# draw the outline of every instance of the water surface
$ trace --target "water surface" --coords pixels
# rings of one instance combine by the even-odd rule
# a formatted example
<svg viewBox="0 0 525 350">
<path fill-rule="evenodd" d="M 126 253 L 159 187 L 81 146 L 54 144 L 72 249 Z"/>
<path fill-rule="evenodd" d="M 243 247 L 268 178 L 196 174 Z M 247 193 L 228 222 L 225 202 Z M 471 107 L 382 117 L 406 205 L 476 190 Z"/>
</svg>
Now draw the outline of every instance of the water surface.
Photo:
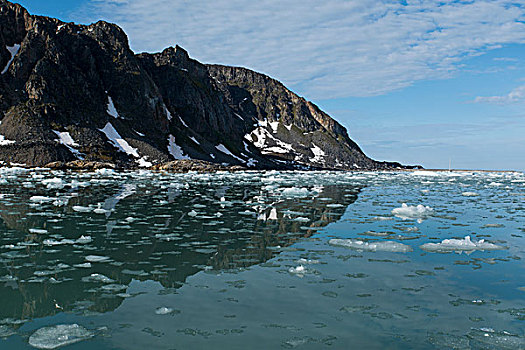
<svg viewBox="0 0 525 350">
<path fill-rule="evenodd" d="M 178 175 L 148 172 L 118 172 L 72 173 L 46 170 L 0 169 L 0 348 L 21 349 L 64 344 L 68 349 L 267 349 L 271 348 L 396 349 L 525 349 L 525 175 L 521 173 L 408 173 L 258 172 Z M 455 249 L 421 249 L 427 243 L 467 242 L 466 236 L 479 248 L 461 244 Z M 480 249 L 490 244 L 497 249 Z"/>
</svg>

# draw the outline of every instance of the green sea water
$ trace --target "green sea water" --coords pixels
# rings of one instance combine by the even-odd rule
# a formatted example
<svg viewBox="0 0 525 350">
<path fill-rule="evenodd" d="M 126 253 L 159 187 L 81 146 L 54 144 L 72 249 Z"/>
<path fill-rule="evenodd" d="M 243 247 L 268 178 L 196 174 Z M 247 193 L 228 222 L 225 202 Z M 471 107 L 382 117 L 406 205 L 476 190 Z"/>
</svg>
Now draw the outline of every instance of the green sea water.
<svg viewBox="0 0 525 350">
<path fill-rule="evenodd" d="M 396 173 L 292 172 L 248 172 L 205 174 L 173 174 L 150 172 L 63 172 L 41 169 L 1 168 L 0 175 L 0 349 L 64 348 L 72 349 L 525 349 L 525 173 L 429 172 Z"/>
</svg>

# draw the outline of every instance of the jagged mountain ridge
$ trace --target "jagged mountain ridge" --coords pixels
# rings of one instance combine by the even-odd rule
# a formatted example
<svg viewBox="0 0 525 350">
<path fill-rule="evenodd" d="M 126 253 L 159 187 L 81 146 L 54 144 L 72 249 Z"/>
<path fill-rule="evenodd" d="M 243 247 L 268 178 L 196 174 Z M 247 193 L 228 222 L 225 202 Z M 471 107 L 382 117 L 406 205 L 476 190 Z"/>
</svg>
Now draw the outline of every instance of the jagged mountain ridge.
<svg viewBox="0 0 525 350">
<path fill-rule="evenodd" d="M 377 162 L 367 157 L 349 137 L 346 129 L 312 103 L 296 95 L 276 80 L 244 68 L 202 64 L 190 58 L 187 52 L 178 46 L 153 54 L 147 53 L 135 54 L 129 47 L 127 36 L 118 26 L 102 21 L 88 25 L 65 23 L 57 19 L 31 15 L 20 5 L 0 0 L 0 161 L 7 163 L 21 163 L 31 166 L 43 166 L 51 162 L 79 160 L 109 162 L 121 167 L 147 167 L 177 159 L 198 159 L 212 162 L 266 169 L 324 168 L 331 169 L 381 169 L 399 167 L 398 163 Z"/>
</svg>

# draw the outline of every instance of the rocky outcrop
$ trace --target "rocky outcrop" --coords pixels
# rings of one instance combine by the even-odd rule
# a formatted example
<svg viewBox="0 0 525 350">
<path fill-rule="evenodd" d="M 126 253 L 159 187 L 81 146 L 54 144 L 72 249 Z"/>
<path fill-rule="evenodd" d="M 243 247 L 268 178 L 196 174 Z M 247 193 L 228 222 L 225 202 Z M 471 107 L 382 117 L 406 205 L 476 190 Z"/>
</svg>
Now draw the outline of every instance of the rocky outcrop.
<svg viewBox="0 0 525 350">
<path fill-rule="evenodd" d="M 223 165 L 263 169 L 325 168 L 330 169 L 378 169 L 398 167 L 398 163 L 381 163 L 368 158 L 349 137 L 346 129 L 312 103 L 298 96 L 273 79 L 247 69 L 203 64 L 190 58 L 185 50 L 177 46 L 155 54 L 135 54 L 129 47 L 126 35 L 118 26 L 102 21 L 89 25 L 79 25 L 41 16 L 32 16 L 20 5 L 0 0 L 0 163 L 42 166 L 55 162 L 67 163 L 77 161 L 87 164 L 111 163 L 118 168 L 154 167 L 175 160 L 200 160 Z"/>
</svg>

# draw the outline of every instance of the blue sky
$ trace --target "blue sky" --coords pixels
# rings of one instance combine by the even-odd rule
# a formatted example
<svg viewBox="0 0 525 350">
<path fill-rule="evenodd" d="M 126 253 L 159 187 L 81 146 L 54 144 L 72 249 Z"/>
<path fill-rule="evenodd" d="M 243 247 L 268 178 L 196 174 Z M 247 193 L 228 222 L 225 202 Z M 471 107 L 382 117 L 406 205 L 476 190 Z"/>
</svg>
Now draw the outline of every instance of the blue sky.
<svg viewBox="0 0 525 350">
<path fill-rule="evenodd" d="M 451 158 L 453 167 L 471 169 L 506 169 L 525 170 L 525 0 L 467 1 L 410 0 L 404 1 L 378 0 L 345 1 L 341 0 L 288 0 L 284 2 L 275 0 L 92 0 L 18 0 L 33 13 L 54 16 L 66 21 L 89 23 L 102 19 L 117 23 L 128 33 L 134 51 L 159 51 L 168 46 L 178 44 L 187 49 L 191 56 L 203 62 L 244 66 L 267 74 L 282 81 L 295 92 L 313 101 L 348 128 L 350 135 L 370 157 L 381 160 L 395 160 L 407 164 L 420 164 L 429 168 L 447 168 Z"/>
</svg>

